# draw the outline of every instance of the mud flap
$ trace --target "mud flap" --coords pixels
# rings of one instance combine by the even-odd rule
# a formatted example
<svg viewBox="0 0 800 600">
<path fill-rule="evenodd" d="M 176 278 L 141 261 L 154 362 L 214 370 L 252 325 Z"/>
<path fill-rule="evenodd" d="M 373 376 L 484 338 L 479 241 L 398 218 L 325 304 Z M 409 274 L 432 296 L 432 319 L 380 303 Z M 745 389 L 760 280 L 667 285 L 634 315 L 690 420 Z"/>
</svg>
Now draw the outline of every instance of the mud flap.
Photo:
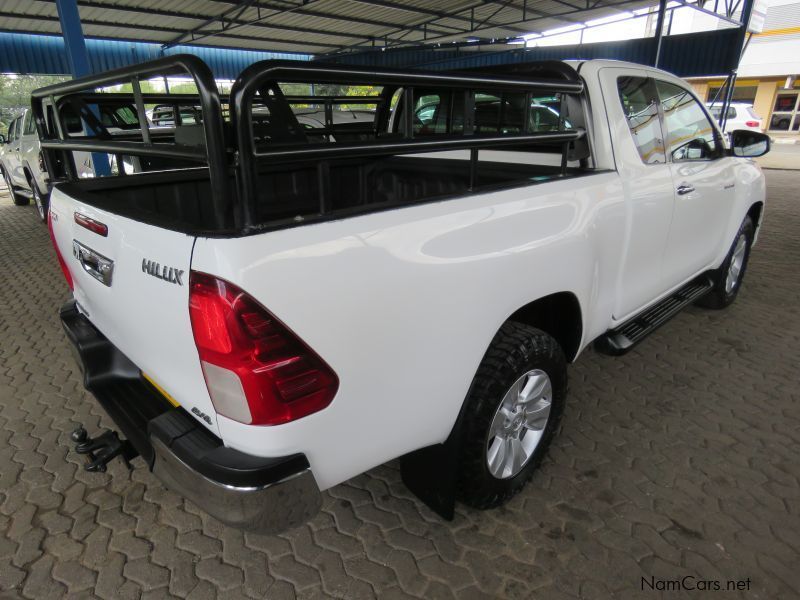
<svg viewBox="0 0 800 600">
<path fill-rule="evenodd" d="M 448 521 L 452 521 L 454 517 L 458 477 L 458 462 L 460 451 L 460 434 L 464 407 L 463 405 L 458 418 L 446 442 L 422 448 L 401 457 L 401 477 L 404 484 L 424 503 L 437 514 Z"/>
</svg>

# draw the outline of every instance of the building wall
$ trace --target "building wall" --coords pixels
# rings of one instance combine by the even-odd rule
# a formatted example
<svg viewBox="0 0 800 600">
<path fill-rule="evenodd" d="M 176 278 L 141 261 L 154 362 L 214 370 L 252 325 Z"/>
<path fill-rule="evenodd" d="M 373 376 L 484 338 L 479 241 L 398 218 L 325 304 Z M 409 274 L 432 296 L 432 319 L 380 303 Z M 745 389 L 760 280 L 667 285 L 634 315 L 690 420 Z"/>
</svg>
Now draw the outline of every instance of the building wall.
<svg viewBox="0 0 800 600">
<path fill-rule="evenodd" d="M 707 99 L 709 87 L 709 83 L 705 81 L 692 81 L 691 84 L 696 94 L 700 99 L 704 101 Z"/>
<path fill-rule="evenodd" d="M 800 138 L 800 131 L 795 130 L 783 131 L 770 128 L 776 100 L 779 94 L 793 93 L 800 90 L 794 83 L 794 79 L 800 79 L 800 0 L 771 0 L 768 8 L 763 32 L 752 35 L 738 69 L 737 89 L 756 86 L 755 96 L 752 101 L 754 110 L 763 120 L 765 130 L 772 136 L 778 138 Z M 724 82 L 724 77 L 709 76 L 689 80 L 701 99 L 708 101 L 711 89 L 720 87 Z M 794 118 L 795 125 L 800 124 L 800 111 Z M 786 89 L 787 77 L 792 87 Z M 784 120 L 782 114 L 778 120 Z"/>
<path fill-rule="evenodd" d="M 772 79 L 768 79 L 763 81 L 759 81 L 757 92 L 753 107 L 756 113 L 764 119 L 765 129 L 768 128 L 768 123 L 770 118 L 775 97 L 779 85 L 779 81 Z"/>
</svg>

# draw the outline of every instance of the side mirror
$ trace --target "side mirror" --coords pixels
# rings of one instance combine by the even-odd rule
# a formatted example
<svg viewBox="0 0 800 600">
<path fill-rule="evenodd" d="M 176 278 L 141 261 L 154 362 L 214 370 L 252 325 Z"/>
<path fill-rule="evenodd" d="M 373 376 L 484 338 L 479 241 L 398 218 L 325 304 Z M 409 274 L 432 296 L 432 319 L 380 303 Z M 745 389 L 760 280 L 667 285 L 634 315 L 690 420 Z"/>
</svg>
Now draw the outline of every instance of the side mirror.
<svg viewBox="0 0 800 600">
<path fill-rule="evenodd" d="M 765 155 L 770 149 L 770 137 L 764 133 L 747 130 L 735 130 L 730 134 L 731 146 L 731 152 L 732 156 L 753 158 Z"/>
<path fill-rule="evenodd" d="M 701 160 L 713 157 L 714 153 L 708 142 L 702 138 L 695 138 L 676 148 L 672 153 L 673 161 Z"/>
</svg>

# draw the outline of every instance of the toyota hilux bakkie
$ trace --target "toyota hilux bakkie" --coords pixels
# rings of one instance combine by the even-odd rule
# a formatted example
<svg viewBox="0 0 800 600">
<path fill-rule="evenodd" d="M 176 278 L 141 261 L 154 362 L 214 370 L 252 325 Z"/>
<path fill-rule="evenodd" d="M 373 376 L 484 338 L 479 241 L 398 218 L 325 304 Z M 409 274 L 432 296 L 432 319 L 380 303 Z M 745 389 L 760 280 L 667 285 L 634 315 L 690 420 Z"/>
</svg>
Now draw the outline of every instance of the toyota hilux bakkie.
<svg viewBox="0 0 800 600">
<path fill-rule="evenodd" d="M 444 518 L 452 517 L 456 500 L 482 509 L 497 506 L 519 491 L 532 475 L 557 429 L 567 394 L 567 365 L 589 347 L 607 354 L 623 354 L 690 302 L 721 309 L 737 297 L 766 202 L 764 177 L 752 158 L 769 151 L 769 138 L 755 131 L 735 131 L 729 143 L 685 81 L 642 65 L 605 61 L 528 63 L 482 71 L 420 72 L 279 61 L 254 63 L 237 78 L 224 112 L 212 73 L 198 58 L 178 55 L 37 90 L 33 110 L 52 182 L 50 227 L 58 260 L 74 295 L 60 315 L 88 387 L 119 430 L 93 435 L 78 427 L 73 439 L 89 470 L 104 470 L 111 458 L 140 456 L 160 480 L 225 523 L 261 532 L 288 528 L 309 519 L 321 506 L 320 492 L 397 457 L 405 484 Z M 197 92 L 185 102 L 198 108 L 193 122 L 150 129 L 139 81 L 168 76 L 192 77 Z M 139 125 L 125 140 L 112 137 L 91 109 L 105 89 L 129 83 Z M 78 177 L 74 152 L 102 153 L 119 166 L 112 176 Z M 83 118 L 80 137 L 43 113 L 48 97 L 57 113 L 71 105 Z"/>
</svg>

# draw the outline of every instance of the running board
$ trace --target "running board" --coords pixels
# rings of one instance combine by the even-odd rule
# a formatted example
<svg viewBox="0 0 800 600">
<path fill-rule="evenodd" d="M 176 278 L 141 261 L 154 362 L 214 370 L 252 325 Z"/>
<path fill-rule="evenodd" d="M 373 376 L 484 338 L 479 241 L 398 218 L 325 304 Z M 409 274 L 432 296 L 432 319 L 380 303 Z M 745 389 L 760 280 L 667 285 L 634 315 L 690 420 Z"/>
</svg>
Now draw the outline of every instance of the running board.
<svg viewBox="0 0 800 600">
<path fill-rule="evenodd" d="M 689 304 L 693 303 L 712 289 L 713 283 L 707 275 L 702 275 L 654 305 L 644 310 L 616 328 L 608 331 L 596 339 L 594 343 L 595 350 L 601 353 L 616 356 L 624 354 L 630 350 L 639 342 L 673 317 Z"/>
<path fill-rule="evenodd" d="M 28 199 L 33 199 L 33 194 L 31 190 L 29 190 L 22 188 L 15 188 L 13 191 L 16 195 L 24 197 Z"/>
</svg>

